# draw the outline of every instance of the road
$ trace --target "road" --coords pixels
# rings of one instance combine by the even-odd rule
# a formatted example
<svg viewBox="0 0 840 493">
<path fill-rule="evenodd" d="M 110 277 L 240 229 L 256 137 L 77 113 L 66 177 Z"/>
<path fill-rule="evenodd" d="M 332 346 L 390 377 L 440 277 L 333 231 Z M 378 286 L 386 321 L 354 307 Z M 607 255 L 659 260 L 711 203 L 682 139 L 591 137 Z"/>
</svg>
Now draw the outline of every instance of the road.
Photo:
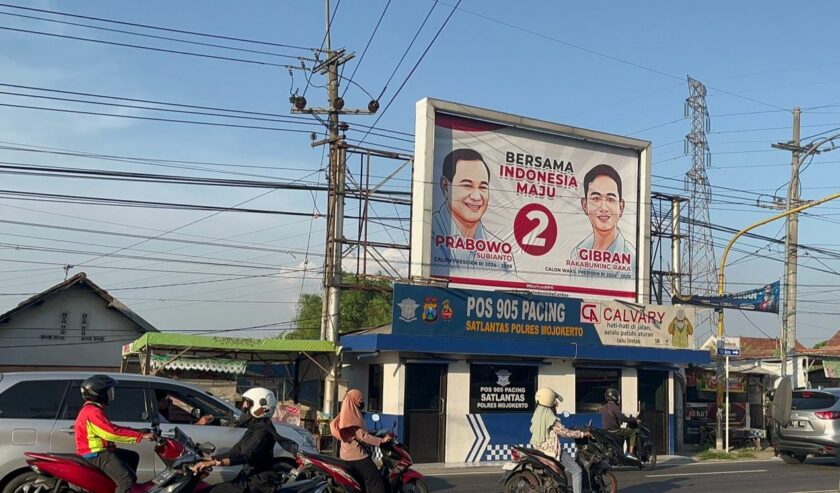
<svg viewBox="0 0 840 493">
<path fill-rule="evenodd" d="M 616 471 L 620 493 L 698 492 L 709 493 L 735 492 L 740 493 L 835 493 L 839 491 L 840 469 L 831 461 L 811 458 L 803 465 L 789 465 L 776 458 L 772 460 L 706 463 L 696 463 L 681 465 L 663 464 L 650 471 L 622 469 Z M 501 470 L 490 472 L 471 472 L 460 470 L 451 472 L 436 472 L 428 477 L 428 485 L 431 492 L 459 493 L 464 492 L 496 493 L 502 492 L 498 482 L 501 477 Z"/>
</svg>

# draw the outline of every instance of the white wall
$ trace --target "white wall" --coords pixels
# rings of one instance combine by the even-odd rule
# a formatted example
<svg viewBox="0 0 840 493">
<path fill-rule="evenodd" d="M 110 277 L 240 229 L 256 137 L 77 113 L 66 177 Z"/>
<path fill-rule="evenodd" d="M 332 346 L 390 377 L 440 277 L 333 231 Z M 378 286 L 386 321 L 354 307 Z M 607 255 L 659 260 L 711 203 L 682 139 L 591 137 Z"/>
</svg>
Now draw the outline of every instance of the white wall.
<svg viewBox="0 0 840 493">
<path fill-rule="evenodd" d="M 143 333 L 135 324 L 115 309 L 108 308 L 104 299 L 86 287 L 74 286 L 46 298 L 41 304 L 31 306 L 13 315 L 6 323 L 0 324 L 0 365 L 15 366 L 54 366 L 103 367 L 118 369 L 121 362 L 121 346 L 139 338 Z M 61 312 L 68 313 L 64 340 L 46 339 L 41 336 L 60 336 Z M 87 329 L 83 337 L 81 329 L 81 320 L 83 312 L 88 314 Z M 86 339 L 100 336 L 104 341 Z"/>
<path fill-rule="evenodd" d="M 540 366 L 538 375 L 537 388 L 548 387 L 553 389 L 560 394 L 563 399 L 560 408 L 560 412 L 567 411 L 574 415 L 576 407 L 576 394 L 575 369 L 572 364 L 571 360 L 552 360 L 551 366 Z"/>
<path fill-rule="evenodd" d="M 383 364 L 383 413 L 391 415 L 403 415 L 404 411 L 405 371 L 405 366 L 399 362 L 399 353 L 395 352 L 388 352 L 377 359 L 377 362 Z"/>
<path fill-rule="evenodd" d="M 638 411 L 638 374 L 636 368 L 623 368 L 621 371 L 621 406 L 623 414 L 630 414 L 635 416 Z"/>
<path fill-rule="evenodd" d="M 474 437 L 466 417 L 469 411 L 470 365 L 464 361 L 448 364 L 447 391 L 448 397 L 446 405 L 446 429 L 445 462 L 463 462 L 468 453 L 473 441 Z"/>
</svg>

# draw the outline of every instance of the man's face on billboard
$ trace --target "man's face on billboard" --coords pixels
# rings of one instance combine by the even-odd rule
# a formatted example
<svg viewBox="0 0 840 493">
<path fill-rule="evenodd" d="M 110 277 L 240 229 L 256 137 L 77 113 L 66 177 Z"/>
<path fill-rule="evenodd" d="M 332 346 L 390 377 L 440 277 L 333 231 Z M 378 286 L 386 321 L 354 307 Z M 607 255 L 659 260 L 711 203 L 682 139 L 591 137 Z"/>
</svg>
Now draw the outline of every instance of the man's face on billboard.
<svg viewBox="0 0 840 493">
<path fill-rule="evenodd" d="M 489 179 L 488 172 L 483 162 L 479 160 L 460 160 L 456 164 L 452 183 L 447 183 L 445 177 L 442 181 L 441 185 L 447 198 L 452 215 L 464 223 L 476 223 L 480 221 L 489 204 Z"/>
<path fill-rule="evenodd" d="M 623 200 L 619 198 L 617 183 L 610 177 L 602 175 L 596 177 L 589 185 L 587 195 L 581 202 L 583 210 L 588 216 L 594 231 L 609 232 L 616 229 L 619 218 L 622 216 L 625 204 Z"/>
</svg>

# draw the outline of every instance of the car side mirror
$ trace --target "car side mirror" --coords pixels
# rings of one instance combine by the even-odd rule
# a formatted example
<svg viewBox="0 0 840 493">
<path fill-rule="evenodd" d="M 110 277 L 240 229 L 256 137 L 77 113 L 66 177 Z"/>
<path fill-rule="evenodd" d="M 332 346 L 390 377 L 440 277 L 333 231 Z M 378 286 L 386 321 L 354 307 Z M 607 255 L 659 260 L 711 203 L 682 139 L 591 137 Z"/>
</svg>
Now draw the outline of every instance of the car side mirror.
<svg viewBox="0 0 840 493">
<path fill-rule="evenodd" d="M 153 428 L 157 428 L 160 426 L 160 422 L 159 419 L 156 418 L 151 421 L 151 424 Z"/>
<path fill-rule="evenodd" d="M 212 454 L 216 449 L 215 445 L 209 442 L 204 442 L 198 445 L 198 450 L 203 453 L 206 454 Z"/>
</svg>

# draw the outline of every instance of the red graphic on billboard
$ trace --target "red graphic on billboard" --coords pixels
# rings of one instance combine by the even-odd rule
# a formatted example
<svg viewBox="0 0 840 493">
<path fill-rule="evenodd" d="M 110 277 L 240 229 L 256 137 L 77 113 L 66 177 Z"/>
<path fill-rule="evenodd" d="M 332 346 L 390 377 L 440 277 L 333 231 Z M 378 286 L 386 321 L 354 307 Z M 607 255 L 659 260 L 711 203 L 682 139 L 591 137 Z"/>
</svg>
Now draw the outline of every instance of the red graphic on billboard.
<svg viewBox="0 0 840 493">
<path fill-rule="evenodd" d="M 531 203 L 521 208 L 514 219 L 514 235 L 517 242 L 524 252 L 533 256 L 541 256 L 551 251 L 557 241 L 557 223 L 550 210 L 541 204 Z"/>
</svg>

